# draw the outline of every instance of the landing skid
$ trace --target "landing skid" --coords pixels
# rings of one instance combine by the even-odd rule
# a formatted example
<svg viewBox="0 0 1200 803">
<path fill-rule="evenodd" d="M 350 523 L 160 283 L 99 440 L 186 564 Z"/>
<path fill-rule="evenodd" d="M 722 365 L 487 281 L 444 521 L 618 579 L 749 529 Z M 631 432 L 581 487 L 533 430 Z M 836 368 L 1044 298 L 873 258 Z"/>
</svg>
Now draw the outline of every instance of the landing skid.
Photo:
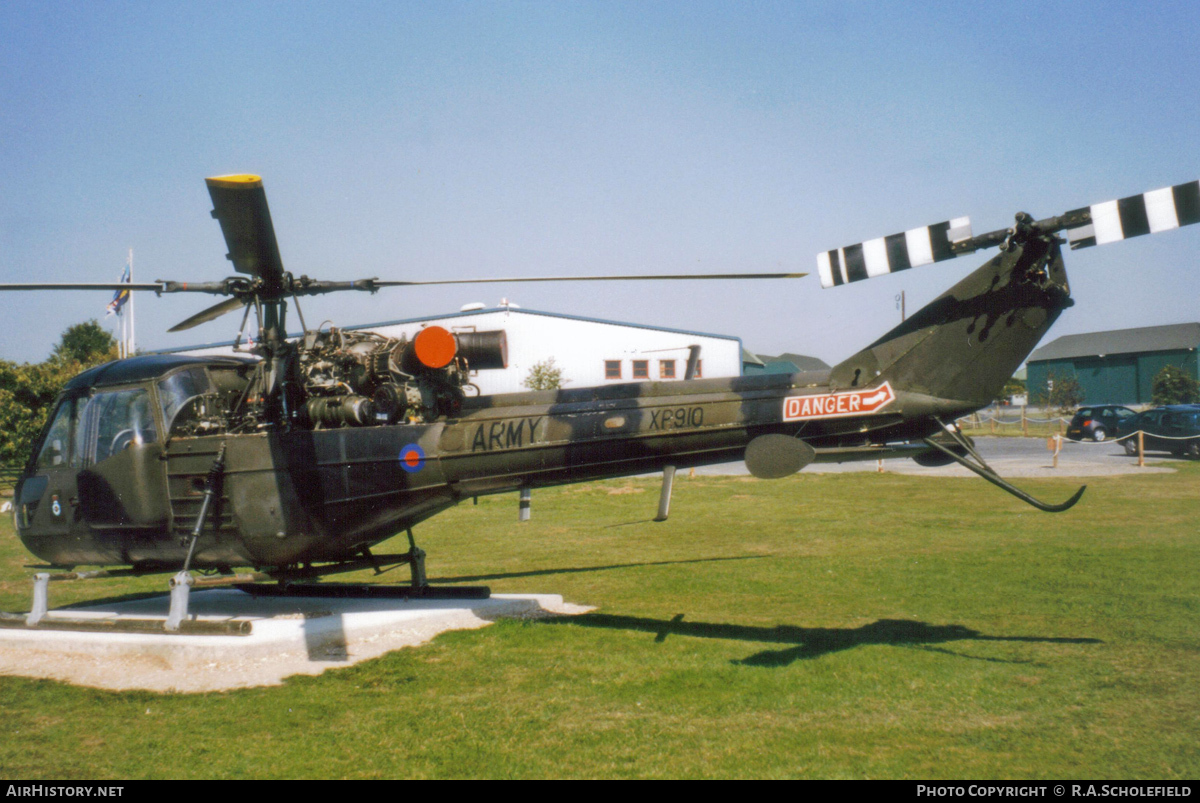
<svg viewBox="0 0 1200 803">
<path fill-rule="evenodd" d="M 414 599 L 490 599 L 490 588 L 486 586 L 437 586 L 427 585 L 420 587 L 366 584 L 279 583 L 272 585 L 238 584 L 233 587 L 255 596 L 284 597 L 292 596 L 307 597 L 385 599 L 407 598 Z"/>
<path fill-rule="evenodd" d="M 46 616 L 49 609 L 49 585 L 51 581 L 70 581 L 144 575 L 154 572 L 132 569 L 100 570 L 83 572 L 39 573 L 35 575 L 31 611 L 26 615 L 0 613 L 0 627 L 24 626 L 28 628 L 105 630 L 138 632 L 163 631 L 181 634 L 221 634 L 242 635 L 250 632 L 246 623 L 208 623 L 188 619 L 189 593 L 194 589 L 233 587 L 255 596 L 398 599 L 489 599 L 490 588 L 483 586 L 431 586 L 426 580 L 424 551 L 417 547 L 409 529 L 410 551 L 401 554 L 375 555 L 364 547 L 359 558 L 324 564 L 308 564 L 270 569 L 264 572 L 228 573 L 208 576 L 193 574 L 187 565 L 170 579 L 170 606 L 166 620 L 114 620 L 101 624 Z M 327 575 L 373 569 L 378 576 L 403 563 L 411 568 L 411 585 L 315 582 Z"/>
</svg>

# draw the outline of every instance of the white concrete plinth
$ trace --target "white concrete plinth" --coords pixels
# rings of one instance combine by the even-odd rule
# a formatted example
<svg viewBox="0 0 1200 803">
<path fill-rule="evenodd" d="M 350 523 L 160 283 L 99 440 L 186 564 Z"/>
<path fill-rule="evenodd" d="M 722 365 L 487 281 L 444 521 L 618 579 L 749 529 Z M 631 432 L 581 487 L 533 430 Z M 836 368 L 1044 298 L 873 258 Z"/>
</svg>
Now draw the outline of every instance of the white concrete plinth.
<svg viewBox="0 0 1200 803">
<path fill-rule="evenodd" d="M 559 595 L 496 595 L 483 600 L 256 597 L 231 588 L 192 592 L 188 619 L 251 622 L 250 636 L 104 633 L 12 628 L 0 629 L 0 674 L 61 680 L 97 688 L 195 692 L 278 684 L 292 674 L 316 674 L 378 656 L 396 649 L 423 644 L 443 631 L 480 628 L 500 618 L 527 618 L 587 612 L 591 608 L 565 603 Z M 131 619 L 166 618 L 170 600 L 166 596 L 48 613 L 47 621 L 66 618 Z"/>
</svg>

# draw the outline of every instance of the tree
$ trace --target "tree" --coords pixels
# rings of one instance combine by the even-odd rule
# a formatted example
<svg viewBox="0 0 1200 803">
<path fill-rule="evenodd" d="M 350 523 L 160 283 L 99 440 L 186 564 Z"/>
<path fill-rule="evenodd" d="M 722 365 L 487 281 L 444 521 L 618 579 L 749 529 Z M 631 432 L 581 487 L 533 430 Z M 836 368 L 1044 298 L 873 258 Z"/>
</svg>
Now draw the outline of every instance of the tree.
<svg viewBox="0 0 1200 803">
<path fill-rule="evenodd" d="M 549 390 L 558 389 L 571 381 L 563 377 L 563 370 L 556 365 L 554 358 L 548 359 L 534 364 L 523 381 L 523 386 L 531 390 Z"/>
<path fill-rule="evenodd" d="M 52 358 L 42 363 L 34 364 L 18 364 L 0 360 L 0 463 L 8 464 L 21 463 L 26 459 L 58 393 L 69 378 L 80 371 L 80 364 L 73 361 L 57 361 Z"/>
<path fill-rule="evenodd" d="M 21 364 L 0 360 L 0 464 L 22 463 L 27 459 L 58 393 L 70 378 L 89 368 L 116 358 L 116 340 L 93 320 L 67 328 L 63 333 L 60 342 L 53 348 L 51 357 L 42 363 Z"/>
<path fill-rule="evenodd" d="M 1013 377 L 1008 380 L 1001 391 L 1001 399 L 1009 399 L 1014 396 L 1026 396 L 1026 386 L 1024 381 Z"/>
<path fill-rule="evenodd" d="M 1200 382 L 1181 367 L 1167 365 L 1152 379 L 1152 401 L 1153 405 L 1188 404 L 1200 402 Z"/>
<path fill-rule="evenodd" d="M 86 366 L 90 366 L 117 359 L 117 342 L 111 333 L 101 327 L 97 320 L 93 319 L 84 323 L 73 325 L 63 332 L 60 341 L 52 350 L 52 359 L 77 362 Z"/>
<path fill-rule="evenodd" d="M 1084 402 L 1085 395 L 1081 385 L 1075 376 L 1071 375 L 1056 379 L 1053 373 L 1049 373 L 1047 377 L 1047 388 L 1037 393 L 1034 400 L 1038 405 L 1056 410 L 1062 413 L 1071 413 Z"/>
</svg>

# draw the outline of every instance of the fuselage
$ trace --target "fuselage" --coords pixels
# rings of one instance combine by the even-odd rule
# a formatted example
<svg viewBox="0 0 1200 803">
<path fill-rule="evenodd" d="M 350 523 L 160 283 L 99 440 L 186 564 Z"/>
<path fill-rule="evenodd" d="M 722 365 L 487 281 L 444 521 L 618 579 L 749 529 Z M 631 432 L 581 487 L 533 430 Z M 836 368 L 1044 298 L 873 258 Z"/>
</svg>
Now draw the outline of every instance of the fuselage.
<svg viewBox="0 0 1200 803">
<path fill-rule="evenodd" d="M 183 540 L 198 516 L 204 480 L 222 443 L 226 448 L 220 500 L 198 544 L 194 565 L 273 567 L 345 557 L 389 537 L 468 497 L 657 471 L 666 466 L 686 467 L 741 460 L 749 441 L 763 433 L 798 435 L 817 449 L 818 460 L 866 459 L 890 452 L 886 444 L 929 435 L 929 416 L 959 414 L 953 405 L 903 393 L 881 396 L 874 388 L 830 393 L 828 372 L 644 383 L 468 398 L 459 417 L 423 424 L 158 437 L 172 428 L 164 418 L 163 387 L 180 371 L 229 368 L 179 360 L 155 375 L 126 369 L 116 383 L 69 390 L 62 403 L 146 394 L 142 415 L 157 413 L 113 453 L 108 434 L 115 426 L 76 413 L 77 425 L 67 434 L 80 440 L 57 447 L 59 456 L 33 462 L 17 493 L 18 533 L 32 553 L 54 565 L 172 566 L 182 563 L 186 550 Z M 863 395 L 878 407 L 864 413 Z"/>
<path fill-rule="evenodd" d="M 424 423 L 323 427 L 226 425 L 204 411 L 211 407 L 230 410 L 253 389 L 250 363 L 221 358 L 139 357 L 91 370 L 68 383 L 18 487 L 15 502 L 18 533 L 32 553 L 56 566 L 113 564 L 170 568 L 182 565 L 215 457 L 226 446 L 218 501 L 197 542 L 195 566 L 281 568 L 307 562 L 345 560 L 468 497 L 744 459 L 748 445 L 759 436 L 782 434 L 805 441 L 817 461 L 927 454 L 920 442 L 958 417 L 990 403 L 1071 300 L 1061 256 L 1053 239 L 1037 237 L 1007 248 L 884 336 L 827 372 L 640 383 L 467 398 L 450 413 Z"/>
</svg>

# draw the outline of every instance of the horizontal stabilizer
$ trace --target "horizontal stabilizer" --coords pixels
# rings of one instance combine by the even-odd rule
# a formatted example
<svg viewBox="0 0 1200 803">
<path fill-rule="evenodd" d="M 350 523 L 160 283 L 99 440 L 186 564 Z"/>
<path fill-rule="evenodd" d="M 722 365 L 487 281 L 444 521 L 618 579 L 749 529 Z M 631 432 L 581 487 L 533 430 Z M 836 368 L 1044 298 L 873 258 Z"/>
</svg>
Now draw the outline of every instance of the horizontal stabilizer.
<svg viewBox="0 0 1200 803">
<path fill-rule="evenodd" d="M 815 460 L 816 453 L 813 447 L 799 438 L 781 434 L 766 434 L 754 438 L 747 447 L 744 458 L 745 464 L 752 475 L 761 479 L 778 479 L 794 474 Z"/>
<path fill-rule="evenodd" d="M 951 245 L 971 238 L 971 226 L 969 218 L 963 217 L 821 253 L 816 257 L 822 286 L 827 288 L 949 259 L 958 254 Z"/>
<path fill-rule="evenodd" d="M 1117 200 L 1110 201 L 1067 213 L 1067 216 L 1087 211 L 1091 222 L 1065 231 L 1072 249 L 1076 249 L 1115 242 L 1144 234 L 1156 233 L 1200 222 L 1200 181 L 1191 182 L 1164 188 Z"/>
</svg>

